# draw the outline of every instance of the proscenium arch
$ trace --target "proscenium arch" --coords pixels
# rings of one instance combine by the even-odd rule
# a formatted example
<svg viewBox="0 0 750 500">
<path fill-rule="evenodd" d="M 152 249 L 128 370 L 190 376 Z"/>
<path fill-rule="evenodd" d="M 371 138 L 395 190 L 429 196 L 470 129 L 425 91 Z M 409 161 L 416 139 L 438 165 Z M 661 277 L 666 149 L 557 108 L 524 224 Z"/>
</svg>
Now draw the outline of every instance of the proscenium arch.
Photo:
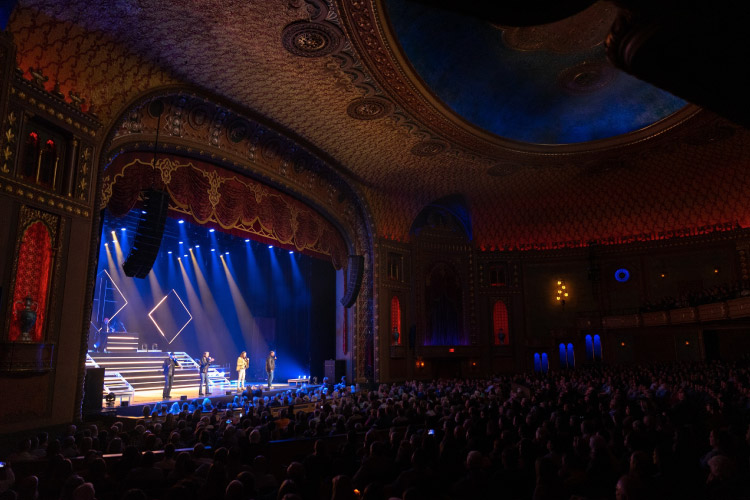
<svg viewBox="0 0 750 500">
<path fill-rule="evenodd" d="M 98 145 L 97 177 L 94 196 L 94 207 L 101 208 L 103 199 L 102 184 L 106 167 L 117 154 L 127 151 L 153 152 L 156 135 L 154 128 L 143 127 L 126 135 L 120 133 L 133 115 L 141 112 L 152 100 L 161 99 L 170 102 L 177 99 L 200 101 L 210 109 L 223 112 L 226 118 L 217 127 L 222 140 L 216 144 L 200 140 L 195 136 L 173 135 L 160 126 L 156 155 L 172 154 L 204 161 L 272 186 L 304 203 L 319 213 L 339 231 L 350 254 L 364 255 L 366 274 L 353 312 L 345 311 L 346 331 L 352 332 L 354 348 L 351 355 L 353 373 L 357 380 L 375 380 L 379 378 L 377 331 L 373 320 L 377 303 L 373 276 L 375 259 L 373 236 L 375 232 L 374 221 L 365 199 L 354 184 L 355 179 L 331 157 L 294 133 L 246 108 L 241 107 L 199 89 L 183 85 L 171 85 L 148 90 L 135 97 L 118 112 L 115 119 L 105 125 L 105 133 Z M 259 146 L 254 156 L 243 156 L 227 147 L 229 125 L 239 120 L 249 125 L 255 130 L 273 137 L 278 145 L 285 146 L 276 151 L 279 155 L 277 166 L 263 159 Z M 101 212 L 96 210 L 92 222 L 91 249 L 86 289 L 86 297 L 93 298 L 98 251 L 100 240 Z M 349 204 L 349 210 L 333 209 L 331 200 L 326 201 L 321 194 L 332 186 L 339 195 L 332 201 L 338 205 Z M 289 162 L 300 155 L 310 160 L 310 170 L 294 171 L 294 165 Z M 302 185 L 306 174 L 321 188 L 318 193 Z M 81 343 L 81 364 L 84 360 L 87 346 L 87 330 L 84 330 Z M 82 370 L 79 377 L 77 400 L 82 401 L 83 379 Z M 84 317 L 90 317 L 92 304 L 89 299 Z M 369 365 L 364 358 L 368 352 L 373 353 Z M 238 142 L 249 142 L 253 136 L 249 134 Z M 162 114 L 163 123 L 169 109 Z M 188 120 L 187 114 L 181 118 Z"/>
</svg>

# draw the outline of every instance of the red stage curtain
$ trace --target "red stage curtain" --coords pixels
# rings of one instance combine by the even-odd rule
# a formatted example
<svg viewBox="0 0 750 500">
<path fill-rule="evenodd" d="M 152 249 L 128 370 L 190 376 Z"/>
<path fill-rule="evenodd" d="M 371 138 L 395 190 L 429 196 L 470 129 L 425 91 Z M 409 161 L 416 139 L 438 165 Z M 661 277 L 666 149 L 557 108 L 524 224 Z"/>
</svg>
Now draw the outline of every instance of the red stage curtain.
<svg viewBox="0 0 750 500">
<path fill-rule="evenodd" d="M 106 169 L 104 181 L 105 204 L 115 216 L 123 216 L 134 207 L 142 190 L 153 187 L 165 189 L 170 193 L 172 210 L 200 224 L 215 225 L 228 232 L 316 256 L 330 259 L 335 269 L 340 269 L 346 262 L 346 245 L 339 231 L 327 220 L 309 206 L 292 197 L 269 186 L 207 163 L 174 156 L 158 160 L 155 170 L 151 165 L 151 155 L 144 153 L 127 153 L 119 155 Z"/>
<path fill-rule="evenodd" d="M 19 340 L 21 333 L 18 317 L 18 313 L 25 308 L 25 297 L 31 297 L 36 304 L 35 310 L 37 314 L 35 325 L 30 334 L 34 342 L 41 342 L 43 338 L 43 332 L 49 287 L 49 280 L 52 264 L 52 247 L 51 236 L 47 227 L 42 221 L 35 221 L 27 228 L 23 236 L 19 251 L 15 287 L 13 297 L 14 304 L 13 309 L 14 313 L 9 332 L 9 340 L 14 341 Z"/>
</svg>

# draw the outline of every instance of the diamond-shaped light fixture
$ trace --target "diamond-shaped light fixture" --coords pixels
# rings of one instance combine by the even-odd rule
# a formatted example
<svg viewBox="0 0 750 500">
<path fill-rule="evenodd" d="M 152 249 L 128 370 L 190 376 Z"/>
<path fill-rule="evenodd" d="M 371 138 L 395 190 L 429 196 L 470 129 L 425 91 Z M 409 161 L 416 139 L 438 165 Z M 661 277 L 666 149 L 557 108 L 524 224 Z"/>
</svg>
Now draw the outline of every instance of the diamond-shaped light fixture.
<svg viewBox="0 0 750 500">
<path fill-rule="evenodd" d="M 148 315 L 161 334 L 168 342 L 169 345 L 174 341 L 181 332 L 192 320 L 192 316 L 182 300 L 173 288 L 169 293 L 164 296 L 149 313 Z M 169 332 L 165 332 L 154 318 L 153 313 L 161 307 L 168 307 L 168 303 L 174 302 L 175 297 L 184 309 L 188 316 L 187 320 L 175 333 Z"/>
</svg>

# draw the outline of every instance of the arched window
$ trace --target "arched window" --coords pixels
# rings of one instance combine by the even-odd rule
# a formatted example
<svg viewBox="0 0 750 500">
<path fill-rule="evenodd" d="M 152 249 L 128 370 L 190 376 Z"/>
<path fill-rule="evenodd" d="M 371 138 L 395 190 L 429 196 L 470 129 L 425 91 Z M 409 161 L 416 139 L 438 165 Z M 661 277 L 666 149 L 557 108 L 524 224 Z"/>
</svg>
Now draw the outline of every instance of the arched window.
<svg viewBox="0 0 750 500">
<path fill-rule="evenodd" d="M 585 349 L 586 361 L 589 362 L 593 362 L 594 357 L 593 344 L 593 340 L 591 335 L 586 335 L 585 338 Z"/>
<path fill-rule="evenodd" d="M 575 358 L 574 347 L 572 343 L 568 343 L 567 348 L 567 367 L 571 369 L 575 368 Z"/>
<path fill-rule="evenodd" d="M 397 296 L 393 296 L 391 301 L 390 320 L 391 343 L 394 345 L 400 345 L 402 342 L 401 313 L 400 306 L 400 302 Z"/>
<path fill-rule="evenodd" d="M 560 368 L 563 369 L 568 367 L 567 362 L 567 353 L 565 344 L 561 343 L 560 345 L 559 343 L 559 354 Z"/>
<path fill-rule="evenodd" d="M 533 357 L 533 361 L 534 371 L 538 373 L 541 372 L 541 358 L 539 353 L 534 353 Z"/>
<path fill-rule="evenodd" d="M 509 345 L 509 325 L 507 308 L 502 300 L 497 300 L 493 307 L 493 337 L 495 345 Z"/>
<path fill-rule="evenodd" d="M 598 334 L 594 335 L 593 344 L 593 355 L 594 361 L 598 362 L 602 362 L 602 352 L 601 339 Z"/>
</svg>

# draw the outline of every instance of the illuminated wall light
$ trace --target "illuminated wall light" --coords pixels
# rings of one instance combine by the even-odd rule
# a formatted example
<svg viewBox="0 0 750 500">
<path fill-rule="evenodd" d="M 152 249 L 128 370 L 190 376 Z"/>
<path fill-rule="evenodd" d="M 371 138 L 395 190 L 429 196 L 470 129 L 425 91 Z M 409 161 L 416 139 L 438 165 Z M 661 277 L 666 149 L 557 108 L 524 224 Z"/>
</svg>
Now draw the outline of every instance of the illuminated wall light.
<svg viewBox="0 0 750 500">
<path fill-rule="evenodd" d="M 713 272 L 715 273 L 713 274 L 718 274 L 720 270 L 719 269 L 717 266 L 716 268 L 714 268 Z"/>
<path fill-rule="evenodd" d="M 569 293 L 568 293 L 566 284 L 565 284 L 564 280 L 557 280 L 557 287 L 556 291 L 555 300 L 560 303 L 564 306 L 565 304 L 565 300 L 569 297 Z"/>
<path fill-rule="evenodd" d="M 690 345 L 690 342 L 688 340 L 684 340 L 686 341 L 684 342 L 686 346 Z"/>
<path fill-rule="evenodd" d="M 621 342 L 621 347 L 623 347 L 627 344 L 625 342 Z"/>
</svg>

